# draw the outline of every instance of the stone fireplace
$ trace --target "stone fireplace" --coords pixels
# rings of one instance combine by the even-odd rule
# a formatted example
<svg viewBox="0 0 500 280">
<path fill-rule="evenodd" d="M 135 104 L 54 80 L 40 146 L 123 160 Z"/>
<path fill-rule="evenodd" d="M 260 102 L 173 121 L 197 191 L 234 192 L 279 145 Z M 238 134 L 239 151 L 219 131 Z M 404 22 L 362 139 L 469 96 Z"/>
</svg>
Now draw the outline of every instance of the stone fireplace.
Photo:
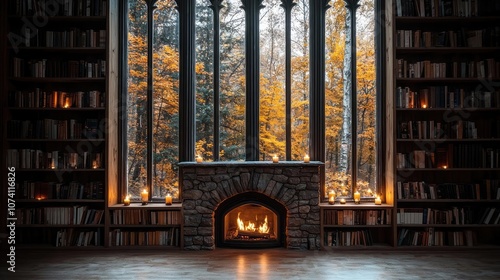
<svg viewBox="0 0 500 280">
<path fill-rule="evenodd" d="M 242 247 L 249 248 L 284 247 L 292 249 L 319 249 L 320 219 L 319 211 L 321 167 L 323 163 L 282 162 L 278 163 L 264 162 L 210 162 L 202 163 L 184 162 L 179 164 L 179 174 L 181 182 L 181 196 L 183 204 L 184 226 L 183 236 L 184 248 L 190 250 L 211 250 L 217 247 Z"/>
</svg>

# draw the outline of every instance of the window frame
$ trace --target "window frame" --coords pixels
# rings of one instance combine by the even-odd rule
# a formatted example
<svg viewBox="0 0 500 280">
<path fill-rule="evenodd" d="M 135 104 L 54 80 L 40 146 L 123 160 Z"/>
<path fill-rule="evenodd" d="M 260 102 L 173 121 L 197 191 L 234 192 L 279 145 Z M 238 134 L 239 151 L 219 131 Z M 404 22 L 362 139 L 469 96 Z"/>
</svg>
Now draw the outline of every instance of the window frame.
<svg viewBox="0 0 500 280">
<path fill-rule="evenodd" d="M 195 12 L 196 0 L 175 0 L 179 14 L 179 48 L 180 52 L 179 75 L 179 162 L 190 161 L 195 161 L 196 121 L 196 114 L 195 103 L 196 98 L 195 65 Z M 325 40 L 325 13 L 331 0 L 309 0 L 309 22 L 310 26 L 309 43 L 310 76 L 309 87 L 309 153 L 311 160 L 325 162 L 325 56 L 324 52 Z M 252 49 L 252 42 L 259 43 L 259 13 L 263 0 L 241 0 L 243 5 L 247 5 L 250 17 L 245 28 L 247 34 L 253 35 L 257 40 L 245 40 L 248 70 L 246 70 L 247 85 L 246 128 L 246 160 L 259 160 L 259 145 L 258 138 L 259 130 L 258 113 L 259 97 L 259 79 L 248 79 L 249 76 L 258 76 L 259 52 Z M 384 154 L 386 147 L 386 123 L 382 121 L 386 111 L 384 104 L 386 87 L 384 82 L 386 78 L 385 53 L 385 0 L 374 0 L 375 31 L 376 95 L 376 139 L 377 145 L 376 158 L 376 173 L 377 189 L 379 193 L 385 194 L 385 176 L 386 170 Z M 119 8 L 119 30 L 120 34 L 119 55 L 119 104 L 119 129 L 118 150 L 120 161 L 118 173 L 121 187 L 119 193 L 122 199 L 127 192 L 127 162 L 128 158 L 127 143 L 127 101 L 128 49 L 127 45 L 128 23 L 128 1 L 120 1 Z M 346 7 L 355 13 L 355 8 L 360 0 L 344 0 Z M 351 162 L 354 182 L 357 176 L 356 160 Z M 218 5 L 225 2 L 222 0 L 206 0 L 207 4 Z M 351 137 L 352 150 L 356 150 L 356 137 Z M 289 136 L 287 128 L 287 161 L 288 157 Z M 356 110 L 352 110 L 352 119 L 357 119 Z M 285 5 L 293 3 L 293 0 L 282 0 Z M 321 185 L 325 185 L 324 166 Z M 323 186 L 321 197 L 325 198 L 325 190 Z M 289 84 L 287 76 L 286 88 L 288 92 Z M 356 75 L 352 75 L 351 79 L 356 82 Z M 356 55 L 352 59 L 356 66 Z M 146 3 L 150 1 L 155 2 L 157 0 L 144 0 Z M 352 27 L 355 34 L 355 22 Z M 354 121 L 353 130 L 357 129 Z M 353 108 L 357 107 L 353 100 Z M 179 200 L 181 195 L 179 185 Z M 218 161 L 218 156 L 213 159 Z M 249 99 L 248 90 L 251 94 Z"/>
</svg>

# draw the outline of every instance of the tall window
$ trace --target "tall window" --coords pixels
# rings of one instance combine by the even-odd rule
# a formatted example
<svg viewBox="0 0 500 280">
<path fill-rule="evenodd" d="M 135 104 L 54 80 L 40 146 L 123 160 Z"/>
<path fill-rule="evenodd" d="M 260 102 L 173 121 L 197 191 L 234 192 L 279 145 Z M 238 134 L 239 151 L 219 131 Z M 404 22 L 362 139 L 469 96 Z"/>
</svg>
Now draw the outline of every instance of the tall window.
<svg viewBox="0 0 500 280">
<path fill-rule="evenodd" d="M 135 198 L 140 198 L 140 192 L 147 187 L 147 169 L 151 167 L 153 176 L 152 188 L 148 191 L 152 199 L 163 197 L 168 193 L 175 195 L 178 186 L 176 168 L 178 160 L 178 115 L 179 111 L 178 94 L 179 59 L 178 50 L 178 14 L 173 0 L 158 1 L 154 10 L 153 42 L 148 42 L 148 30 L 147 25 L 148 5 L 146 0 L 128 0 L 128 21 L 127 48 L 128 58 L 127 93 L 127 158 L 126 172 L 128 181 L 126 193 Z M 153 69 L 151 73 L 153 81 L 153 104 L 152 121 L 153 143 L 152 151 L 153 159 L 153 165 L 147 166 L 147 148 L 148 110 L 147 106 L 148 74 L 148 43 L 152 43 L 153 55 Z"/>
<path fill-rule="evenodd" d="M 376 125 L 377 116 L 376 61 L 375 43 L 376 19 L 375 7 L 377 0 L 158 0 L 154 13 L 153 72 L 153 165 L 147 165 L 146 119 L 147 115 L 147 53 L 146 49 L 147 3 L 154 0 L 129 0 L 128 29 L 127 139 L 128 155 L 126 167 L 128 192 L 137 197 L 146 184 L 147 168 L 153 169 L 153 197 L 163 196 L 167 192 L 175 194 L 178 187 L 176 165 L 180 159 L 195 160 L 183 150 L 191 148 L 206 161 L 257 160 L 270 160 L 271 155 L 278 154 L 282 160 L 301 160 L 305 154 L 312 153 L 312 160 L 325 161 L 325 191 L 334 190 L 349 199 L 356 190 L 369 199 L 378 193 L 376 171 L 378 129 Z M 186 59 L 195 70 L 183 70 L 181 50 L 192 43 L 194 48 L 189 50 L 195 59 Z M 190 94 L 194 96 L 195 108 L 191 113 L 182 99 Z M 178 139 L 190 134 L 184 130 L 193 128 L 195 136 L 192 142 L 180 143 Z M 195 80 L 193 92 L 184 91 L 182 78 Z M 182 124 L 178 121 L 187 112 L 193 115 L 193 123 Z M 194 19 L 194 32 L 189 33 L 190 23 L 185 19 Z M 186 22 L 184 29 L 178 22 Z"/>
<path fill-rule="evenodd" d="M 376 122 L 376 108 L 377 104 L 376 93 L 375 44 L 375 0 L 364 0 L 354 1 L 335 0 L 330 2 L 331 8 L 327 10 L 326 17 L 326 149 L 326 186 L 328 190 L 332 189 L 338 194 L 349 197 L 356 191 L 360 192 L 361 197 L 372 197 L 377 194 L 376 167 L 376 137 L 377 133 Z M 354 57 L 356 61 L 356 68 L 353 72 L 352 64 Z M 355 38 L 352 38 L 351 28 L 355 28 Z M 354 53 L 351 47 L 352 42 L 356 42 Z M 356 94 L 353 97 L 353 89 Z"/>
</svg>

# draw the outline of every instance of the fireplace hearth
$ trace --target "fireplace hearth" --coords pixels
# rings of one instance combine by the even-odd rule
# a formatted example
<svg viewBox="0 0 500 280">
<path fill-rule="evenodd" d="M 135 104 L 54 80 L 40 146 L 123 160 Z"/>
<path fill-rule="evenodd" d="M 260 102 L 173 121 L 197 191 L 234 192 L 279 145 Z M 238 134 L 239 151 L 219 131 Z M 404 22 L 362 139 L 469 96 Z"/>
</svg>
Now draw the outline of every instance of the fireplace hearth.
<svg viewBox="0 0 500 280">
<path fill-rule="evenodd" d="M 253 192 L 246 192 L 227 199 L 219 205 L 215 212 L 215 242 L 218 247 L 262 248 L 277 247 L 284 247 L 284 243 L 286 222 L 286 208 L 282 205 L 269 197 L 259 193 Z"/>
<path fill-rule="evenodd" d="M 319 249 L 320 224 L 319 205 L 321 169 L 322 163 L 282 162 L 278 163 L 264 162 L 206 162 L 202 163 L 182 162 L 179 169 L 184 220 L 183 234 L 184 248 L 188 250 L 212 250 L 218 247 L 258 248 L 281 247 L 293 249 Z"/>
</svg>

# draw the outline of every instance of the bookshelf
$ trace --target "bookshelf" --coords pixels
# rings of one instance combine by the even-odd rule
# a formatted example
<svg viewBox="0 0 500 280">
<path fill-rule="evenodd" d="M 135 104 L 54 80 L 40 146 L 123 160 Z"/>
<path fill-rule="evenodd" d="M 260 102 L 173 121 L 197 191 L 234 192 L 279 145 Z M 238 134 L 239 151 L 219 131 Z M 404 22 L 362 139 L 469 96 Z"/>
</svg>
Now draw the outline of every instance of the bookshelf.
<svg viewBox="0 0 500 280">
<path fill-rule="evenodd" d="M 374 246 L 381 247 L 392 247 L 393 210 L 393 206 L 389 205 L 376 205 L 372 202 L 367 202 L 356 205 L 353 203 L 340 204 L 337 200 L 336 204 L 331 205 L 327 203 L 320 204 L 321 234 L 321 248 L 325 249 L 352 248 L 373 248 Z"/>
<path fill-rule="evenodd" d="M 151 247 L 179 249 L 183 247 L 181 235 L 183 228 L 182 226 L 183 222 L 182 207 L 180 204 L 166 205 L 155 204 L 141 205 L 139 204 L 135 205 L 123 206 L 123 204 L 118 204 L 109 207 L 109 214 L 110 220 L 108 246 L 116 248 L 144 247 L 145 246 Z"/>
<path fill-rule="evenodd" d="M 463 1 L 445 0 L 433 1 L 421 0 L 401 1 L 397 0 L 392 2 L 394 11 L 392 45 L 394 56 L 392 74 L 394 125 L 393 123 L 395 184 L 394 245 L 398 247 L 485 247 L 500 246 L 497 237 L 500 233 L 500 184 L 500 61 L 500 5 L 495 1 L 477 0 Z"/>
<path fill-rule="evenodd" d="M 109 168 L 116 166 L 116 133 L 112 134 L 109 124 L 116 123 L 117 83 L 117 49 L 111 41 L 116 39 L 117 21 L 117 3 L 113 0 L 99 0 L 87 1 L 77 0 L 57 1 L 9 0 L 3 5 L 6 39 L 2 49 L 7 61 L 2 70 L 3 94 L 1 99 L 3 123 L 2 167 L 15 167 L 16 181 L 15 193 L 16 241 L 17 246 L 28 245 L 66 247 L 106 246 L 109 219 L 106 215 L 109 185 L 116 185 L 117 177 Z"/>
</svg>

